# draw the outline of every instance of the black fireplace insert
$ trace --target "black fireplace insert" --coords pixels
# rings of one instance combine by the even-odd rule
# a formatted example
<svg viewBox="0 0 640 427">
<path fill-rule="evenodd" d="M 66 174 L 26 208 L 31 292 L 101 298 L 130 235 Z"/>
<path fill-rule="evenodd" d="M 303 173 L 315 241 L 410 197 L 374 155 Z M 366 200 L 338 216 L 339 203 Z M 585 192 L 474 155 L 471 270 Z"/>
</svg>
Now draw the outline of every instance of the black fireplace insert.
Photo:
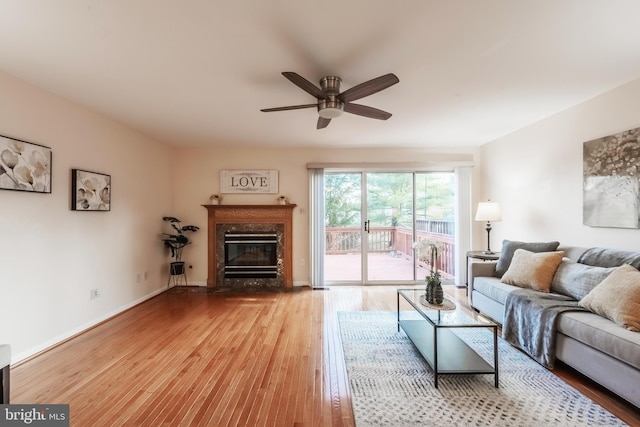
<svg viewBox="0 0 640 427">
<path fill-rule="evenodd" d="M 233 232 L 226 232 L 224 238 L 224 259 L 225 261 L 224 272 L 224 278 L 277 278 L 277 233 Z"/>
</svg>

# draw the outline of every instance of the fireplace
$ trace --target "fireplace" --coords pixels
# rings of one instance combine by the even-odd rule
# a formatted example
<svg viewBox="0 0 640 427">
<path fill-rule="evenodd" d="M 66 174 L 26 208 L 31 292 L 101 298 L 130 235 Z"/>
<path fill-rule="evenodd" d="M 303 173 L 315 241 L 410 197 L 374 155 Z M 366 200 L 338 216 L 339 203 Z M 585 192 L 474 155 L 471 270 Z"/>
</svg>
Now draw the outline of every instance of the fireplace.
<svg viewBox="0 0 640 427">
<path fill-rule="evenodd" d="M 277 254 L 278 239 L 277 233 L 263 233 L 241 232 L 239 233 L 227 232 L 224 235 L 224 278 L 277 278 L 278 259 Z"/>
<path fill-rule="evenodd" d="M 225 290 L 243 290 L 289 288 L 293 288 L 292 220 L 295 204 L 287 205 L 203 205 L 208 211 L 208 270 L 207 287 Z"/>
</svg>

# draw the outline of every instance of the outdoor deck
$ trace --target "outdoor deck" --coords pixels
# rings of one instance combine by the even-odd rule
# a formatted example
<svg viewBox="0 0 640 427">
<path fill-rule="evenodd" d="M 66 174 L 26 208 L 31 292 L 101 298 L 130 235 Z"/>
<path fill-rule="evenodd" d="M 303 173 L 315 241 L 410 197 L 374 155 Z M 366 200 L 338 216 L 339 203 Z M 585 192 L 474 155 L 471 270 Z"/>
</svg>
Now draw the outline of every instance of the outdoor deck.
<svg viewBox="0 0 640 427">
<path fill-rule="evenodd" d="M 369 281 L 390 281 L 413 280 L 413 269 L 412 260 L 404 256 L 393 256 L 391 252 L 376 252 L 368 254 L 368 277 Z M 342 254 L 329 254 L 325 255 L 325 281 L 361 281 L 361 254 L 344 253 Z M 429 273 L 428 269 L 420 266 L 419 265 L 418 270 L 417 280 L 423 280 Z"/>
<path fill-rule="evenodd" d="M 414 238 L 417 243 L 437 244 L 439 248 L 436 263 L 438 270 L 444 279 L 451 279 L 455 278 L 454 257 L 455 251 L 453 231 L 453 223 L 449 221 L 416 220 L 415 238 L 413 229 L 401 226 L 373 227 L 367 232 L 368 258 L 368 282 L 414 281 L 412 257 L 418 252 L 414 248 Z M 361 282 L 362 272 L 361 261 L 362 231 L 356 227 L 325 227 L 325 281 L 354 281 Z M 429 273 L 427 254 L 421 251 L 416 280 L 423 280 Z"/>
</svg>

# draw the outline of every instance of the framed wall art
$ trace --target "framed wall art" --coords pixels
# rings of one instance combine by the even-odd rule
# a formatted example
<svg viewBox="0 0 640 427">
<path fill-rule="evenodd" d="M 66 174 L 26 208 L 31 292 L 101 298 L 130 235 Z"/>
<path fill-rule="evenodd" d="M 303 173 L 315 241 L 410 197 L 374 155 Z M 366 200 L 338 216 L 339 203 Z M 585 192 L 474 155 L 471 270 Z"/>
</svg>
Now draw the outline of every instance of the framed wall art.
<svg viewBox="0 0 640 427">
<path fill-rule="evenodd" d="M 261 193 L 274 194 L 278 192 L 278 170 L 222 170 L 220 173 L 220 193 L 250 194 Z"/>
<path fill-rule="evenodd" d="M 616 134 L 585 142 L 583 148 L 583 225 L 599 227 L 632 228 L 636 229 L 640 228 L 640 127 Z"/>
<path fill-rule="evenodd" d="M 52 150 L 48 147 L 33 143 L 0 135 L 0 189 L 23 191 L 41 193 L 51 193 L 52 161 Z"/>
<path fill-rule="evenodd" d="M 71 209 L 78 211 L 110 211 L 111 205 L 111 176 L 104 174 L 77 169 L 72 169 Z"/>
</svg>

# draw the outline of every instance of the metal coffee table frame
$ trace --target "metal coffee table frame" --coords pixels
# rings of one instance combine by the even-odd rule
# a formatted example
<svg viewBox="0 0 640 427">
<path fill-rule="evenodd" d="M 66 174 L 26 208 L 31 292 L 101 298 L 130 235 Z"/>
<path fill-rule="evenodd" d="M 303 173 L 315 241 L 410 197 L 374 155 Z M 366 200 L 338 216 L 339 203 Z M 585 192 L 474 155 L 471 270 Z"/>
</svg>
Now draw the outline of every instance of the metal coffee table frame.
<svg viewBox="0 0 640 427">
<path fill-rule="evenodd" d="M 467 374 L 493 374 L 495 387 L 499 387 L 498 360 L 498 349 L 497 324 L 484 318 L 476 319 L 464 313 L 458 308 L 449 312 L 432 309 L 423 305 L 419 301 L 420 295 L 425 294 L 423 289 L 397 289 L 397 313 L 398 331 L 403 330 L 424 358 L 434 371 L 434 387 L 438 388 L 438 375 Z M 489 328 L 493 333 L 494 361 L 493 366 L 480 356 L 473 348 L 454 333 L 452 328 Z M 400 311 L 401 299 L 412 307 L 414 311 Z"/>
</svg>

